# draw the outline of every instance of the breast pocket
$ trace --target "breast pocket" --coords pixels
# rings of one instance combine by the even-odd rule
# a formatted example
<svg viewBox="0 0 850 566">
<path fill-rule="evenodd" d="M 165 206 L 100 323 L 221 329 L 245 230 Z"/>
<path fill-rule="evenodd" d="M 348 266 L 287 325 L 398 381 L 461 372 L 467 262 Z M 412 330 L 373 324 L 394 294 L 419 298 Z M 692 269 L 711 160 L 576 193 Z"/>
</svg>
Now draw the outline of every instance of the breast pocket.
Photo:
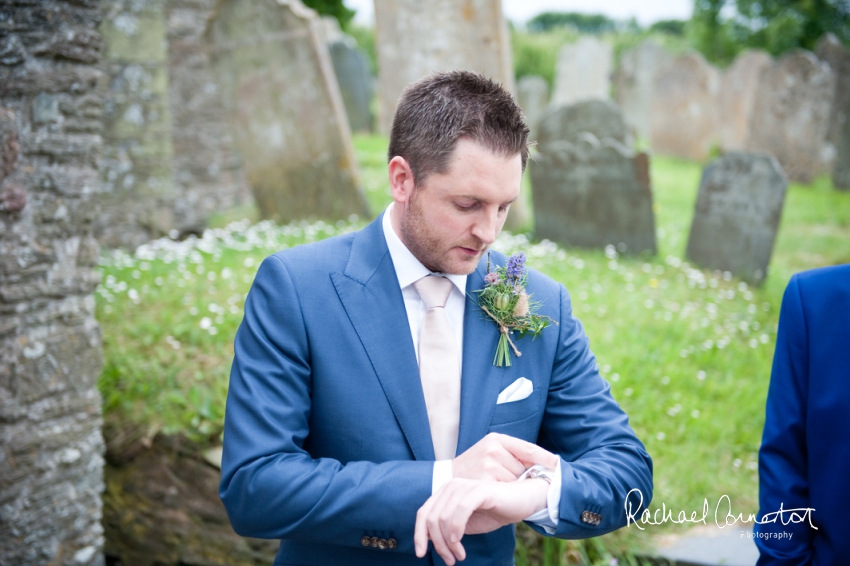
<svg viewBox="0 0 850 566">
<path fill-rule="evenodd" d="M 491 426 L 508 424 L 526 419 L 538 413 L 540 408 L 540 389 L 536 388 L 529 396 L 524 399 L 516 401 L 497 404 L 491 422 Z"/>
</svg>

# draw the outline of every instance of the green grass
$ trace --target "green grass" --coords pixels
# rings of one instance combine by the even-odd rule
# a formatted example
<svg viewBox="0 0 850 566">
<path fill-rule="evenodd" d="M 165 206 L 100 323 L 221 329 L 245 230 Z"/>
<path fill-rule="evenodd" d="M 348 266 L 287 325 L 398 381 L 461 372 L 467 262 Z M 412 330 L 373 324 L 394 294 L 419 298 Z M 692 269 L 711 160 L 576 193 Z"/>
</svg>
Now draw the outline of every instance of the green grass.
<svg viewBox="0 0 850 566">
<path fill-rule="evenodd" d="M 575 312 L 585 326 L 603 375 L 655 461 L 655 507 L 699 512 L 706 497 L 713 508 L 722 494 L 729 496 L 736 512 L 753 513 L 757 510 L 757 456 L 782 292 L 792 272 L 850 261 L 850 194 L 834 191 L 825 178 L 808 187 L 790 185 L 767 283 L 758 289 L 718 272 L 701 270 L 685 261 L 684 255 L 701 169 L 699 164 L 655 156 L 651 167 L 660 251 L 656 257 L 622 257 L 613 249 L 595 251 L 560 248 L 549 242 L 533 242 L 529 234 L 503 234 L 494 247 L 505 252 L 525 250 L 529 264 L 565 284 L 572 295 Z M 359 228 L 363 223 L 299 223 L 283 226 L 245 221 L 218 228 L 184 242 L 156 241 L 131 255 L 117 251 L 102 257 L 104 282 L 96 294 L 97 316 L 102 325 L 106 363 L 100 383 L 108 422 L 133 423 L 150 432 L 183 433 L 202 443 L 219 441 L 234 334 L 242 316 L 243 299 L 262 257 L 279 250 Z M 557 564 L 567 560 L 607 563 L 616 546 L 634 546 L 646 539 L 633 528 L 597 543 L 541 542 L 522 529 L 521 536 L 531 541 L 518 550 L 518 562 Z M 363 184 L 374 215 L 390 202 L 386 168 L 386 137 L 355 136 Z M 653 534 L 683 527 L 668 525 L 648 528 Z"/>
</svg>

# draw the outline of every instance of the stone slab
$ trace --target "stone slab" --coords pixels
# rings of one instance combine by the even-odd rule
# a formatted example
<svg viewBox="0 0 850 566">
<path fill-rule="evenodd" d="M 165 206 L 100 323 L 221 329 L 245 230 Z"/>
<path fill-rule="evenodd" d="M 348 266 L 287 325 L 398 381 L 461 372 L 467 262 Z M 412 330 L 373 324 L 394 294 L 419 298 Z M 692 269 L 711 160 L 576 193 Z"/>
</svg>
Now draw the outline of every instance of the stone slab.
<svg viewBox="0 0 850 566">
<path fill-rule="evenodd" d="M 219 86 L 245 172 L 262 217 L 284 222 L 305 218 L 346 219 L 352 214 L 367 216 L 367 206 L 361 186 L 346 116 L 328 51 L 319 31 L 320 21 L 314 12 L 296 0 L 225 0 L 219 6 L 208 35 Z"/>
<path fill-rule="evenodd" d="M 759 553 L 752 537 L 752 527 L 729 526 L 722 529 L 714 525 L 696 527 L 682 534 L 656 536 L 656 550 L 653 557 L 654 561 L 679 566 L 755 566 Z"/>
<path fill-rule="evenodd" d="M 534 75 L 522 77 L 517 84 L 517 101 L 523 112 L 530 130 L 529 139 L 535 140 L 537 136 L 537 126 L 542 115 L 546 110 L 549 103 L 549 88 L 545 79 L 540 76 Z"/>
<path fill-rule="evenodd" d="M 172 125 L 172 181 L 174 192 L 173 216 L 175 229 L 181 234 L 193 233 L 200 234 L 213 214 L 237 207 L 250 207 L 254 201 L 233 137 L 205 36 L 218 2 L 214 0 L 166 0 L 165 8 L 168 62 L 169 97 Z"/>
<path fill-rule="evenodd" d="M 141 0 L 137 2 L 110 0 L 102 4 L 103 21 L 100 27 L 105 46 L 103 87 L 104 91 L 104 147 L 100 170 L 102 183 L 101 210 L 96 222 L 96 232 L 99 239 L 106 246 L 132 249 L 152 239 L 166 235 L 174 226 L 174 189 L 172 183 L 172 152 L 167 45 L 165 27 L 164 0 Z"/>
<path fill-rule="evenodd" d="M 719 142 L 722 149 L 726 151 L 745 150 L 752 116 L 757 102 L 756 95 L 761 71 L 773 62 L 771 56 L 761 51 L 748 50 L 741 53 L 729 68 L 722 73 L 718 100 L 717 123 Z"/>
<path fill-rule="evenodd" d="M 830 33 L 819 40 L 815 52 L 819 59 L 829 64 L 836 77 L 835 92 L 826 139 L 829 146 L 824 160 L 828 172 L 832 174 L 834 187 L 844 190 L 850 190 L 850 52 L 841 43 L 836 36 Z"/>
<path fill-rule="evenodd" d="M 594 98 L 610 99 L 611 77 L 613 65 L 613 46 L 592 36 L 583 36 L 575 43 L 563 45 L 559 51 L 556 69 L 555 83 L 550 103 L 555 106 L 569 105 L 578 101 Z"/>
<path fill-rule="evenodd" d="M 747 146 L 748 150 L 770 152 L 775 156 L 791 180 L 809 184 L 822 169 L 823 154 L 835 92 L 835 74 L 829 65 L 805 50 L 793 50 L 762 70 L 756 97 L 758 101 L 753 114 Z"/>
<path fill-rule="evenodd" d="M 330 53 L 351 130 L 355 132 L 371 132 L 373 128 L 373 118 L 371 108 L 371 104 L 374 93 L 374 84 L 366 54 L 357 47 L 353 39 L 348 36 L 329 44 Z"/>
<path fill-rule="evenodd" d="M 660 46 L 650 40 L 646 40 L 634 48 L 623 53 L 619 66 L 614 76 L 614 82 L 617 103 L 621 108 L 627 123 L 639 140 L 648 142 L 651 134 L 651 113 L 656 84 L 656 74 L 672 60 L 672 56 Z"/>
<path fill-rule="evenodd" d="M 705 268 L 726 271 L 748 282 L 759 284 L 766 278 L 782 212 L 787 185 L 787 178 L 777 160 L 769 154 L 730 152 L 708 164 L 703 170 L 686 252 L 688 258 Z"/>
<path fill-rule="evenodd" d="M 418 0 L 375 0 L 376 45 L 379 73 L 378 79 L 379 131 L 385 135 L 389 133 L 397 101 L 405 86 L 433 72 L 459 69 L 479 72 L 502 84 L 510 92 L 514 92 L 514 76 L 509 33 L 503 14 L 501 0 L 432 0 L 425 2 Z"/>
<path fill-rule="evenodd" d="M 653 151 L 662 154 L 700 161 L 708 158 L 713 145 L 717 143 L 717 103 L 720 87 L 720 73 L 698 53 L 688 53 L 675 58 L 655 73 L 655 85 L 650 110 L 650 143 Z"/>
<path fill-rule="evenodd" d="M 626 253 L 657 252 L 647 156 L 633 152 L 630 136 L 619 109 L 611 101 L 589 100 L 565 107 L 555 108 L 546 113 L 541 121 L 537 158 L 530 168 L 535 216 L 535 234 L 538 239 L 546 238 L 567 246 L 598 248 L 613 244 Z"/>
</svg>

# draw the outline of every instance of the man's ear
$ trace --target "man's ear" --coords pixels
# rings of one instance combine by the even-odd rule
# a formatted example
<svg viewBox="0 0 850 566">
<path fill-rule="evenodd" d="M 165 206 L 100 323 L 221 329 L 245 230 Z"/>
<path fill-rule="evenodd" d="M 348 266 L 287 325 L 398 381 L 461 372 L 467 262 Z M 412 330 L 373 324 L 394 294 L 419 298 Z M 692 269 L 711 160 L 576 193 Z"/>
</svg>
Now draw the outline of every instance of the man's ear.
<svg viewBox="0 0 850 566">
<path fill-rule="evenodd" d="M 388 164 L 389 179 L 391 191 L 394 201 L 398 203 L 405 203 L 409 200 L 415 185 L 412 170 L 408 162 L 402 156 L 394 156 Z"/>
</svg>

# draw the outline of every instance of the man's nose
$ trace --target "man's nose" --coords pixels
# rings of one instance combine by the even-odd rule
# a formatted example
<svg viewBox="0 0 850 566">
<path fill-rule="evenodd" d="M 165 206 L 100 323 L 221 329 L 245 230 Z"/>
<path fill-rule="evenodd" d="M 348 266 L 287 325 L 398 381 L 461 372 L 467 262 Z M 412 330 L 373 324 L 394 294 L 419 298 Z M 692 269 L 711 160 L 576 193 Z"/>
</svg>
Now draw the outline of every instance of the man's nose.
<svg viewBox="0 0 850 566">
<path fill-rule="evenodd" d="M 501 224 L 497 210 L 493 212 L 487 211 L 479 218 L 473 227 L 473 235 L 480 240 L 487 246 L 491 245 L 495 240 L 501 228 Z"/>
</svg>

